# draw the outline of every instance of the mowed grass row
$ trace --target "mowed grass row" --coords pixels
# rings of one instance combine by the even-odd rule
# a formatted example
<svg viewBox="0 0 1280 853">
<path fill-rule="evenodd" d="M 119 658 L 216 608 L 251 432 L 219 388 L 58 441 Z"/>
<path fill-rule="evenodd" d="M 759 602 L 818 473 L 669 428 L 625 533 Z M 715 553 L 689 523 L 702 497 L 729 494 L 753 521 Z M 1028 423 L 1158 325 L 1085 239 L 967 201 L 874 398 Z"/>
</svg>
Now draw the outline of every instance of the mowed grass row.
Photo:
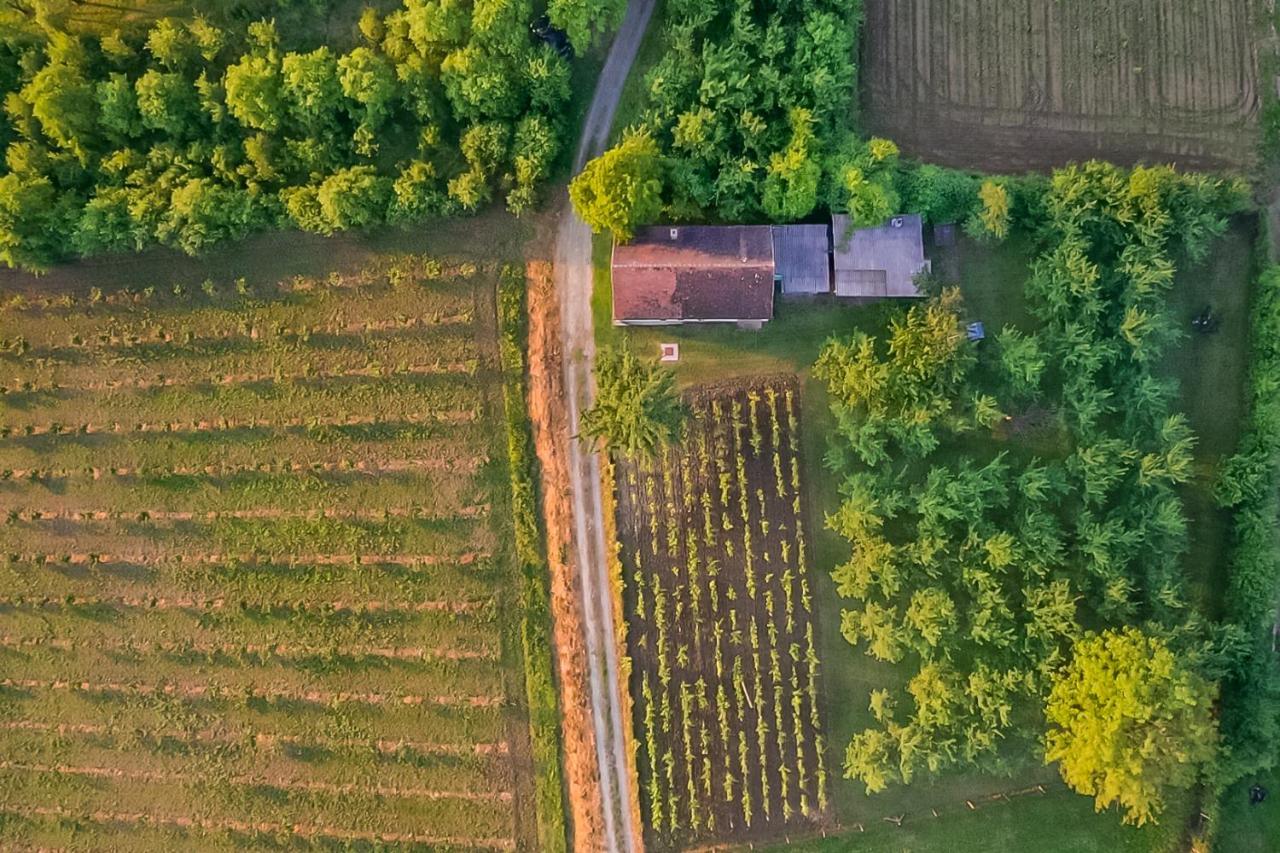
<svg viewBox="0 0 1280 853">
<path fill-rule="evenodd" d="M 311 342 L 288 349 L 257 349 L 246 353 L 216 354 L 178 350 L 171 357 L 140 363 L 124 357 L 75 365 L 50 364 L 39 362 L 18 366 L 4 365 L 0 381 L 10 407 L 21 408 L 34 404 L 46 406 L 55 401 L 86 403 L 108 391 L 189 387 L 323 383 L 333 379 L 355 380 L 397 373 L 426 376 L 474 373 L 481 365 L 478 349 L 466 328 L 428 334 L 398 335 L 393 339 L 352 337 L 338 346 L 322 347 Z"/>
<path fill-rule="evenodd" d="M 487 602 L 502 577 L 502 570 L 491 557 L 471 562 L 447 561 L 426 565 L 405 565 L 373 562 L 311 563 L 263 558 L 249 560 L 230 557 L 211 564 L 161 563 L 146 565 L 123 563 L 76 564 L 57 562 L 9 561 L 6 554 L 0 561 L 0 589 L 20 594 L 29 600 L 99 597 L 149 599 L 153 597 L 255 601 L 396 601 L 407 603 L 426 601 Z"/>
<path fill-rule="evenodd" d="M 219 486 L 231 486 L 230 478 L 259 479 L 256 475 L 280 472 L 355 476 L 365 473 L 386 482 L 389 476 L 426 471 L 458 475 L 472 472 L 489 461 L 484 424 L 473 421 L 453 424 L 422 423 L 336 426 L 317 425 L 285 430 L 241 429 L 233 442 L 218 441 L 219 437 L 202 432 L 106 434 L 74 441 L 38 440 L 0 441 L 0 489 L 9 488 L 9 480 L 35 478 L 43 481 L 126 477 L 130 488 L 153 485 L 167 491 L 184 490 L 212 481 Z"/>
<path fill-rule="evenodd" d="M 519 837 L 511 740 L 514 722 L 504 609 L 509 549 L 499 522 L 506 482 L 496 438 L 494 373 L 484 318 L 486 276 L 449 276 L 416 260 L 371 272 L 243 294 L 214 286 L 211 293 L 106 294 L 7 306 L 0 318 L 0 655 L 0 845 L 56 845 L 62 823 L 84 825 L 76 846 L 147 849 L 176 835 L 180 848 L 243 844 L 395 844 L 511 848 Z"/>
<path fill-rule="evenodd" d="M 385 521 L 311 518 L 268 507 L 245 512 L 281 513 L 277 518 L 248 518 L 231 516 L 222 519 L 163 522 L 128 520 L 82 521 L 27 521 L 5 525 L 5 546 L 9 553 L 68 554 L 74 552 L 122 555 L 127 560 L 135 554 L 161 559 L 175 553 L 194 555 L 212 553 L 290 555 L 425 555 L 442 560 L 457 556 L 474 548 L 484 548 L 491 540 L 482 519 L 473 518 L 474 506 L 443 509 L 456 515 L 439 520 L 396 517 Z M 413 507 L 399 507 L 408 513 Z"/>
<path fill-rule="evenodd" d="M 312 422 L 338 424 L 353 418 L 362 423 L 454 423 L 477 419 L 479 415 L 476 389 L 481 380 L 467 372 L 440 376 L 400 375 L 255 383 L 251 385 L 223 385 L 172 387 L 140 392 L 106 392 L 84 395 L 47 394 L 41 400 L 7 404 L 0 422 L 0 437 L 17 445 L 51 432 L 73 440 L 99 441 L 101 436 L 141 431 L 196 432 L 234 431 L 263 421 L 270 425 L 308 425 Z"/>
<path fill-rule="evenodd" d="M 411 755 L 428 755 L 447 750 L 459 754 L 492 753 L 502 757 L 507 751 L 502 708 L 490 706 L 457 706 L 349 701 L 326 704 L 277 695 L 251 695 L 211 690 L 198 695 L 183 695 L 176 690 L 92 689 L 92 685 L 68 684 L 61 686 L 0 687 L 0 726 L 34 726 L 50 740 L 73 739 L 95 730 L 121 738 L 136 737 L 135 749 L 148 748 L 157 739 L 187 743 L 207 740 L 264 740 L 315 758 L 346 751 L 402 750 Z"/>
</svg>

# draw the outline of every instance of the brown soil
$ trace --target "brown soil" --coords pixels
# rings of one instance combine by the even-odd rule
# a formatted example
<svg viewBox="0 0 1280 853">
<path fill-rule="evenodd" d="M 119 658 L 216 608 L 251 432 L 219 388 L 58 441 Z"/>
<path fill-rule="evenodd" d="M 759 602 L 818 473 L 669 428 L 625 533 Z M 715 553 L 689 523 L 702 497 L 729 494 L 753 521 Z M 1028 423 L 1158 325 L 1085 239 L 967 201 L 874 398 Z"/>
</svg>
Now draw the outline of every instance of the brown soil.
<svg viewBox="0 0 1280 853">
<path fill-rule="evenodd" d="M 699 389 L 688 397 L 692 412 L 683 444 L 652 461 L 623 460 L 617 463 L 618 543 L 628 588 L 627 646 L 634 668 L 631 679 L 639 766 L 650 849 L 672 849 L 713 840 L 745 842 L 773 838 L 814 825 L 826 813 L 826 777 L 817 706 L 816 653 L 813 644 L 806 541 L 801 512 L 798 389 L 793 379 L 782 378 Z"/>
<path fill-rule="evenodd" d="M 898 141 L 906 153 L 946 165 L 1007 172 L 1049 169 L 1073 161 L 1099 157 L 1121 163 L 1170 161 L 1187 168 L 1212 169 L 1248 166 L 1255 160 L 1259 106 L 1257 49 L 1253 36 L 1252 4 L 1196 0 L 1140 0 L 1124 3 L 1061 3 L 1054 0 L 1002 3 L 995 0 L 867 0 L 864 69 L 867 128 Z"/>
<path fill-rule="evenodd" d="M 549 263 L 535 261 L 528 264 L 529 348 L 530 379 L 529 404 L 536 448 L 542 474 L 543 511 L 547 536 L 555 653 L 561 692 L 565 762 L 574 850 L 593 851 L 603 849 L 602 803 L 589 706 L 583 616 L 570 533 L 573 527 L 570 492 L 567 442 L 570 431 L 561 402 L 563 398 L 558 303 Z"/>
</svg>

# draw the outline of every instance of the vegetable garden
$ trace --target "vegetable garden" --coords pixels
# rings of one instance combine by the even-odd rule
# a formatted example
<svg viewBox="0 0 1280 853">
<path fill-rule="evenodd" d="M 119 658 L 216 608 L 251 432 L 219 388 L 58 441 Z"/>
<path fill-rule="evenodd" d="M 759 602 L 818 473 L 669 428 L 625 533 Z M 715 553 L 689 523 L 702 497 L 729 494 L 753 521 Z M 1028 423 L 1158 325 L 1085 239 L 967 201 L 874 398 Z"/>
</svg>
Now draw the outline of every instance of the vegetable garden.
<svg viewBox="0 0 1280 853">
<path fill-rule="evenodd" d="M 532 780 L 512 771 L 530 748 L 518 623 L 501 615 L 521 611 L 508 525 L 498 522 L 509 506 L 494 325 L 494 269 L 405 257 L 381 261 L 357 274 L 254 288 L 240 282 L 29 300 L 9 298 L 0 314 L 4 395 L 0 399 L 0 512 L 5 523 L 0 578 L 0 846 L 78 846 L 162 849 L 273 844 L 408 844 L 510 849 L 532 842 Z"/>
<path fill-rule="evenodd" d="M 650 461 L 623 459 L 617 467 L 618 530 L 627 604 L 627 649 L 633 662 L 632 689 L 642 799 L 652 844 L 656 846 L 755 835 L 815 820 L 827 809 L 827 782 L 818 701 L 818 662 L 814 642 L 799 438 L 799 389 L 791 378 L 696 391 L 690 400 L 693 412 L 683 444 Z"/>
</svg>

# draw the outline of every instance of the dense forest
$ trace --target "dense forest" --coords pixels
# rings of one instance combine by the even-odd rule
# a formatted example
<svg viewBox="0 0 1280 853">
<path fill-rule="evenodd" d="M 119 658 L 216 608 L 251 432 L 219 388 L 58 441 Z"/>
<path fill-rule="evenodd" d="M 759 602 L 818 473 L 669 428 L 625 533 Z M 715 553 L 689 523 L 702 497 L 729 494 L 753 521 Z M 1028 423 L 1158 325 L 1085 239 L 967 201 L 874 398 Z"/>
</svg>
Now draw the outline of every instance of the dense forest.
<svg viewBox="0 0 1280 853">
<path fill-rule="evenodd" d="M 320 233 L 473 211 L 497 197 L 516 213 L 530 208 L 562 146 L 570 88 L 570 62 L 530 32 L 536 16 L 533 0 L 408 0 L 386 15 L 366 8 L 349 51 L 322 45 L 289 48 L 272 18 L 239 23 L 232 15 L 195 16 L 106 31 L 74 27 L 68 4 L 20 3 L 7 7 L 0 39 L 0 148 L 0 259 L 11 266 L 40 268 L 75 255 L 137 249 L 157 242 L 193 253 L 262 228 L 289 225 Z M 581 48 L 616 21 L 625 4 L 559 1 L 548 10 Z"/>
</svg>

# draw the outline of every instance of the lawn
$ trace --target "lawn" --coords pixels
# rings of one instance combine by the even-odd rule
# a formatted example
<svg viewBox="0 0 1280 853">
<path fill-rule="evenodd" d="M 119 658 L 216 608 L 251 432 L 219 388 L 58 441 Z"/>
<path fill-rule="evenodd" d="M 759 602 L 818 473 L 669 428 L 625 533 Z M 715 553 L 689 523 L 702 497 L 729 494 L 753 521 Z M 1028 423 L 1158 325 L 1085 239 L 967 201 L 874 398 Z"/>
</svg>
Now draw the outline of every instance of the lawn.
<svg viewBox="0 0 1280 853">
<path fill-rule="evenodd" d="M 525 687 L 494 315 L 495 261 L 450 251 L 461 232 L 494 231 L 493 241 L 466 243 L 496 252 L 527 234 L 498 216 L 441 227 L 432 235 L 321 240 L 282 233 L 223 250 L 200 263 L 159 251 L 58 269 L 45 279 L 0 274 L 3 386 L 0 422 L 0 516 L 5 523 L 0 593 L 5 629 L 0 655 L 0 847 L 215 849 L 269 846 L 419 844 L 507 849 L 532 845 L 534 826 Z M 405 244 L 440 256 L 400 253 Z"/>
<path fill-rule="evenodd" d="M 1219 829 L 1215 849 L 1221 853 L 1268 853 L 1280 849 L 1280 771 L 1273 771 L 1255 778 L 1247 779 L 1230 788 L 1222 800 L 1223 804 L 1219 817 Z M 1263 803 L 1256 805 L 1249 804 L 1249 789 L 1255 784 L 1260 784 L 1268 790 L 1269 796 Z"/>
<path fill-rule="evenodd" d="M 821 510 L 838 505 L 838 483 L 828 475 L 822 462 L 832 425 L 825 389 L 809 373 L 824 341 L 833 335 L 881 331 L 903 306 L 885 303 L 855 306 L 825 302 L 779 301 L 775 319 L 758 333 L 727 327 L 619 328 L 610 323 L 609 241 L 598 237 L 595 251 L 596 283 L 593 306 L 598 345 L 627 342 L 642 354 L 657 357 L 659 342 L 680 343 L 680 361 L 673 366 L 682 387 L 767 374 L 794 373 L 801 382 L 803 411 L 802 440 L 810 501 L 818 649 L 822 666 L 823 722 L 828 743 L 834 817 L 841 827 L 882 825 L 884 817 L 906 814 L 915 820 L 935 809 L 946 816 L 966 801 L 1057 779 L 1055 772 L 1032 762 L 1010 776 L 954 774 L 934 780 L 922 779 L 868 798 L 860 784 L 844 780 L 839 773 L 846 739 L 871 719 L 867 704 L 868 691 L 899 677 L 896 668 L 851 649 L 838 631 L 841 605 L 828 572 L 847 556 L 847 544 L 823 527 Z M 1209 266 L 1180 274 L 1175 298 L 1179 305 L 1211 300 L 1224 319 L 1220 332 L 1210 339 L 1185 340 L 1172 362 L 1184 384 L 1184 400 L 1193 424 L 1210 434 L 1200 443 L 1200 464 L 1208 471 L 1234 442 L 1243 365 L 1243 326 L 1249 273 L 1249 235 L 1237 229 L 1216 245 Z M 1088 801 L 1063 791 L 1048 798 L 940 821 L 936 830 L 904 830 L 901 835 L 854 834 L 824 850 L 946 850 L 1037 849 L 1059 851 L 1160 850 L 1165 840 L 1160 831 L 1122 830 L 1114 813 L 1094 817 Z M 997 247 L 984 247 L 963 239 L 952 250 L 934 251 L 935 269 L 944 281 L 959 281 L 971 318 L 983 320 L 991 335 L 1007 324 L 1034 329 L 1022 294 L 1033 246 L 1025 239 L 1013 239 Z M 1222 545 L 1213 538 L 1227 535 L 1213 510 L 1205 521 L 1209 481 L 1202 480 L 1189 490 L 1196 553 L 1220 560 Z M 1211 577 L 1217 563 L 1194 557 L 1199 578 Z M 1048 819 L 1069 821 L 1070 832 L 1043 830 Z M 992 846 L 992 837 L 1008 840 L 1004 846 Z M 1202 291 L 1206 284 L 1214 289 L 1212 298 Z"/>
</svg>

